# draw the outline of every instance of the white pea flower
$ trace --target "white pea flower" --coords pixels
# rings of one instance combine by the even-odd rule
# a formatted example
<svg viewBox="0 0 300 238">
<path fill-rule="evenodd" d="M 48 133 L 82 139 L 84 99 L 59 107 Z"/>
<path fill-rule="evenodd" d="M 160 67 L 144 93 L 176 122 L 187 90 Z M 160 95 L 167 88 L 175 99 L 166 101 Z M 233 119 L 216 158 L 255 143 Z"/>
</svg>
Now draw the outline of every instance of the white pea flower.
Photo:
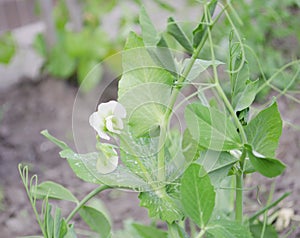
<svg viewBox="0 0 300 238">
<path fill-rule="evenodd" d="M 98 147 L 100 151 L 98 154 L 99 156 L 97 160 L 96 167 L 97 171 L 103 174 L 107 174 L 112 172 L 117 168 L 118 164 L 118 155 L 116 151 L 113 147 L 113 146 L 109 144 L 103 143 L 104 144 L 100 144 Z"/>
<path fill-rule="evenodd" d="M 109 140 L 110 138 L 107 132 L 111 132 L 113 133 L 120 134 L 122 129 L 124 128 L 122 119 L 126 117 L 126 111 L 124 107 L 119 103 L 116 101 L 110 101 L 106 103 L 102 103 L 98 106 L 98 110 L 92 114 L 89 118 L 89 122 L 92 127 L 96 130 L 101 139 Z"/>
<path fill-rule="evenodd" d="M 294 210 L 290 208 L 283 208 L 279 211 L 278 216 L 278 218 L 277 218 L 275 226 L 277 231 L 281 231 L 288 227 L 294 215 Z"/>
</svg>

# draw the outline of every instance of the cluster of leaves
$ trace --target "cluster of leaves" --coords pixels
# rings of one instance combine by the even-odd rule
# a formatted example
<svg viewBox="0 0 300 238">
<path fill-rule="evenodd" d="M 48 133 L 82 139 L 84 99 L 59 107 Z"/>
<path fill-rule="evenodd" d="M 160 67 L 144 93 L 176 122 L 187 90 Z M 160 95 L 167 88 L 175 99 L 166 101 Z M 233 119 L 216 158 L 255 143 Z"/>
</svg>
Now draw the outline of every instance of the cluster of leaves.
<svg viewBox="0 0 300 238">
<path fill-rule="evenodd" d="M 104 237 L 102 232 L 109 236 L 111 231 L 101 212 L 92 208 L 86 208 L 85 203 L 96 194 L 108 188 L 125 188 L 139 192 L 140 205 L 148 209 L 150 217 L 166 222 L 168 226 L 168 232 L 155 227 L 136 224 L 130 225 L 128 236 L 144 238 L 151 237 L 223 237 L 227 238 L 278 237 L 273 227 L 258 220 L 258 216 L 271 208 L 267 207 L 249 217 L 243 217 L 243 177 L 248 174 L 257 172 L 269 178 L 277 177 L 284 171 L 285 165 L 274 156 L 282 130 L 282 120 L 275 100 L 250 119 L 249 111 L 258 91 L 258 82 L 251 79 L 241 42 L 230 42 L 228 67 L 230 90 L 228 97 L 219 83 L 217 66 L 223 63 L 216 60 L 212 39 L 212 30 L 222 13 L 211 19 L 218 3 L 214 0 L 204 5 L 204 12 L 201 22 L 193 31 L 187 34 L 173 18 L 169 18 L 167 31 L 192 57 L 184 59 L 176 59 L 176 55 L 170 50 L 164 35 L 157 32 L 146 11 L 142 8 L 139 20 L 142 31 L 141 36 L 133 32 L 129 34 L 122 57 L 123 62 L 123 74 L 119 83 L 118 100 L 126 109 L 128 115 L 124 122 L 124 128 L 119 137 L 119 145 L 121 164 L 112 173 L 104 174 L 97 170 L 97 161 L 104 155 L 101 151 L 85 154 L 78 154 L 61 141 L 44 131 L 42 134 L 61 148 L 60 156 L 66 159 L 76 175 L 84 181 L 103 185 L 79 202 L 61 186 L 48 182 L 35 186 L 35 194 L 43 194 L 42 198 L 52 198 L 77 201 L 77 206 L 66 220 L 60 218 L 72 229 L 68 224 L 77 210 L 84 221 L 90 225 L 91 229 Z M 184 116 L 186 128 L 182 134 L 179 127 L 169 128 L 175 104 L 181 89 L 193 83 L 207 67 L 212 67 L 214 76 L 209 82 L 201 82 L 216 91 L 216 98 L 224 104 L 219 105 L 209 102 L 202 93 L 201 83 L 196 94 L 200 96 L 192 104 L 187 100 Z M 206 42 L 211 46 L 211 60 L 204 60 L 199 57 Z M 236 192 L 235 210 L 229 200 L 225 205 L 221 200 L 232 192 Z M 222 188 L 227 181 L 235 186 L 227 191 Z M 187 219 L 193 228 L 190 233 L 185 226 Z M 272 203 L 276 204 L 287 195 Z M 106 231 L 101 225 L 106 224 Z"/>
</svg>

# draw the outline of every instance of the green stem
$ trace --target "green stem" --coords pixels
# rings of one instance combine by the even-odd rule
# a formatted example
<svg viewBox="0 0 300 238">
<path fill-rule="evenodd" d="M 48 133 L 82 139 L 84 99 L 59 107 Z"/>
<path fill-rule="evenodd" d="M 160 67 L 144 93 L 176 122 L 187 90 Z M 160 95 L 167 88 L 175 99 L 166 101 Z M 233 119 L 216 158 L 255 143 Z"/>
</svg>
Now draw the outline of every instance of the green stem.
<svg viewBox="0 0 300 238">
<path fill-rule="evenodd" d="M 236 221 L 242 223 L 243 219 L 243 179 L 244 173 L 243 175 L 244 164 L 246 156 L 246 152 L 244 148 L 243 151 L 239 161 L 240 167 L 240 169 L 236 175 L 236 205 L 235 209 Z M 213 64 L 213 71 L 215 80 L 216 88 L 216 89 L 218 93 L 232 117 L 234 121 L 236 126 L 239 130 L 241 139 L 243 144 L 247 144 L 247 138 L 244 129 L 237 116 L 230 102 L 224 92 L 219 82 L 218 76 L 217 69 L 215 64 Z M 209 28 L 208 31 L 208 37 L 211 47 L 211 53 L 213 62 L 215 60 L 215 56 L 213 47 L 213 43 L 211 33 Z"/>
<path fill-rule="evenodd" d="M 171 94 L 169 103 L 160 128 L 159 146 L 158 159 L 158 176 L 157 176 L 159 181 L 165 181 L 165 158 L 164 145 L 166 137 L 167 129 L 172 111 L 182 86 L 182 84 L 189 74 L 198 56 L 206 41 L 207 37 L 207 31 L 203 36 L 202 40 L 198 46 L 194 51 L 192 55 L 188 64 L 179 78 Z"/>
<path fill-rule="evenodd" d="M 200 232 L 196 238 L 200 238 L 203 237 L 206 232 L 206 230 L 205 229 L 201 229 L 201 231 Z"/>
<path fill-rule="evenodd" d="M 106 185 L 102 185 L 104 186 L 100 186 L 95 189 L 82 199 L 72 211 L 69 215 L 66 220 L 66 223 L 69 223 L 70 221 L 81 208 L 92 198 L 99 193 L 107 189 L 112 188 Z"/>
</svg>

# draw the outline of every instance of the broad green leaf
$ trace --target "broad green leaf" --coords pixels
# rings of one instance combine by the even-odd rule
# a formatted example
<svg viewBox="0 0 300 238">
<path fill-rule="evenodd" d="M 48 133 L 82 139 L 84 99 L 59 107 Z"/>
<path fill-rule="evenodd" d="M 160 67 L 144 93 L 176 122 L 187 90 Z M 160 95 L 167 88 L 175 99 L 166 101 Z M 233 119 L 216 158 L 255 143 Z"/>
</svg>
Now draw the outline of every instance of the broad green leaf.
<svg viewBox="0 0 300 238">
<path fill-rule="evenodd" d="M 259 112 L 255 118 L 253 118 L 245 128 L 245 132 L 247 137 L 248 143 L 252 146 L 253 150 L 267 157 L 274 157 L 276 148 L 277 149 L 279 141 L 282 131 L 282 122 L 280 114 L 278 110 L 277 104 L 275 101 L 271 106 Z"/>
<path fill-rule="evenodd" d="M 85 93 L 93 88 L 101 81 L 103 72 L 102 73 L 102 68 L 98 61 L 94 60 L 82 59 L 79 62 L 77 72 L 78 82 L 80 85 L 80 89 L 82 89 Z"/>
<path fill-rule="evenodd" d="M 100 152 L 97 152 L 85 154 L 77 154 L 73 151 L 63 142 L 50 135 L 47 131 L 43 131 L 42 134 L 62 149 L 59 155 L 63 158 L 66 158 L 70 166 L 76 175 L 83 180 L 87 182 L 99 184 L 105 184 L 111 186 L 130 188 L 140 191 L 140 190 L 149 189 L 148 184 L 139 177 L 131 173 L 129 169 L 121 165 L 118 166 L 116 170 L 111 173 L 107 174 L 103 174 L 99 172 L 96 167 L 97 161 L 100 155 L 102 156 Z"/>
<path fill-rule="evenodd" d="M 171 35 L 186 49 L 188 53 L 193 53 L 193 48 L 192 43 L 183 30 L 174 20 L 171 16 L 170 18 L 168 18 L 167 32 Z"/>
<path fill-rule="evenodd" d="M 193 34 L 193 47 L 196 49 L 202 40 L 204 35 L 206 34 L 207 30 L 207 24 L 209 24 L 205 21 L 206 19 L 205 15 L 204 14 L 199 25 L 194 29 Z M 215 10 L 217 4 L 217 0 L 213 0 L 208 3 L 208 11 L 209 11 L 211 16 L 212 16 Z"/>
<path fill-rule="evenodd" d="M 14 39 L 11 33 L 6 33 L 0 36 L 0 63 L 6 64 L 10 64 L 9 63 L 15 54 L 16 50 L 16 45 L 14 41 Z"/>
<path fill-rule="evenodd" d="M 257 93 L 257 89 L 259 84 L 259 80 L 253 81 L 248 80 L 246 83 L 245 88 L 241 91 L 236 93 L 233 98 L 232 101 L 232 105 L 235 111 L 241 111 L 251 105 L 255 99 Z"/>
<path fill-rule="evenodd" d="M 76 203 L 78 201 L 74 195 L 66 188 L 59 184 L 51 181 L 47 181 L 38 185 L 35 191 L 35 197 L 36 195 L 38 199 L 43 199 L 47 197 L 51 199 L 67 200 L 68 201 L 74 202 Z"/>
<path fill-rule="evenodd" d="M 196 164 L 192 164 L 185 172 L 181 180 L 181 199 L 182 205 L 186 215 L 192 219 L 200 228 L 204 228 L 207 224 L 212 214 L 214 208 L 215 202 L 215 193 L 214 188 L 211 183 L 208 175 L 205 171 L 201 165 Z"/>
<path fill-rule="evenodd" d="M 215 64 L 217 66 L 225 63 L 221 62 L 222 61 L 211 61 L 199 59 L 196 59 L 186 79 L 184 79 L 188 82 L 190 82 L 194 80 L 203 72 L 210 66 L 214 65 Z M 183 63 L 183 66 L 186 67 L 186 66 L 190 64 L 188 63 L 192 60 L 190 59 L 185 59 Z"/>
<path fill-rule="evenodd" d="M 175 185 L 168 185 L 165 187 L 158 188 L 154 191 L 147 192 L 143 192 L 139 194 L 140 206 L 148 208 L 149 216 L 151 217 L 158 218 L 169 223 L 181 220 L 183 217 L 182 209 L 180 204 L 178 186 L 177 184 Z"/>
<path fill-rule="evenodd" d="M 277 159 L 268 157 L 266 157 L 252 150 L 251 146 L 249 145 L 244 145 L 247 150 L 250 161 L 256 171 L 257 171 L 263 175 L 270 178 L 275 177 L 281 174 L 282 174 L 286 167 L 282 162 Z"/>
<path fill-rule="evenodd" d="M 105 215 L 100 211 L 92 207 L 87 206 L 83 206 L 79 211 L 79 213 L 82 218 L 89 226 L 93 231 L 97 232 L 100 236 L 101 237 L 105 238 L 110 237 L 111 229 L 110 223 L 108 221 Z"/>
<path fill-rule="evenodd" d="M 278 238 L 278 234 L 272 225 L 266 225 L 265 231 L 263 237 L 261 236 L 263 228 L 263 223 L 257 223 L 259 224 L 254 224 L 250 225 L 250 230 L 253 236 L 253 238 Z"/>
<path fill-rule="evenodd" d="M 199 145 L 208 149 L 218 151 L 226 151 L 234 149 L 237 149 L 241 147 L 241 141 L 238 133 L 232 121 L 223 113 L 214 108 L 210 108 L 206 107 L 199 103 L 192 103 L 186 107 L 185 114 L 185 119 L 190 133 L 195 140 L 198 141 Z"/>
<path fill-rule="evenodd" d="M 208 234 L 208 238 L 214 237 L 215 238 L 252 238 L 252 236 L 250 232 L 246 227 L 235 221 L 231 221 L 223 219 L 221 220 L 222 219 L 218 220 L 215 220 L 210 222 L 207 227 L 206 229 Z"/>
<path fill-rule="evenodd" d="M 210 177 L 211 182 L 214 186 L 215 187 L 219 187 L 221 182 L 228 174 L 228 173 L 232 167 L 238 160 L 227 152 L 221 152 L 208 150 L 206 151 L 202 151 L 198 160 L 197 159 L 197 163 L 201 164 Z"/>
<path fill-rule="evenodd" d="M 156 228 L 151 226 L 147 226 L 135 223 L 134 222 L 133 226 L 137 231 L 141 238 L 154 238 L 152 237 L 159 238 L 166 238 L 168 237 L 168 233 L 166 231 L 160 230 Z"/>
<path fill-rule="evenodd" d="M 166 111 L 173 84 L 173 76 L 168 72 L 162 68 L 158 68 L 153 62 L 147 51 L 143 46 L 143 42 L 138 36 L 133 33 L 131 33 L 128 39 L 122 56 L 124 72 L 119 83 L 118 101 L 125 107 L 128 115 L 127 119 L 130 127 L 129 128 L 133 135 L 136 137 L 144 136 L 152 130 L 157 129 L 162 121 Z"/>
</svg>

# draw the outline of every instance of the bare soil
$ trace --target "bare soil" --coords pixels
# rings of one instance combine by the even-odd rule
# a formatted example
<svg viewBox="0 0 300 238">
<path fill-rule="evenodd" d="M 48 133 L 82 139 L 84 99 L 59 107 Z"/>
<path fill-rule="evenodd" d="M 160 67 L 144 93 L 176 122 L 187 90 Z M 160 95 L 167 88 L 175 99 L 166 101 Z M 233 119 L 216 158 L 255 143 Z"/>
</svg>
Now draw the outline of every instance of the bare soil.
<svg viewBox="0 0 300 238">
<path fill-rule="evenodd" d="M 66 141 L 73 147 L 71 122 L 72 116 L 72 109 L 77 89 L 61 81 L 50 79 L 44 79 L 37 83 L 24 82 L 0 94 L 0 105 L 2 117 L 0 121 L 0 182 L 2 199 L 1 203 L 0 224 L 1 238 L 8 238 L 35 234 L 39 232 L 33 213 L 27 198 L 18 171 L 18 163 L 30 164 L 30 173 L 39 175 L 39 181 L 53 180 L 64 185 L 80 198 L 96 186 L 84 183 L 77 178 L 68 166 L 67 162 L 58 157 L 59 149 L 40 135 L 40 130 L 47 129 L 57 137 Z M 299 148 L 300 142 L 300 134 L 298 129 L 285 122 L 283 134 L 278 155 L 288 166 L 284 174 L 276 179 L 276 187 L 274 199 L 280 196 L 288 190 L 293 194 L 278 206 L 282 207 L 290 207 L 294 209 L 296 215 L 300 216 L 300 184 L 299 180 L 300 174 L 300 152 Z M 104 203 L 111 215 L 115 229 L 121 228 L 125 219 L 131 218 L 143 223 L 148 221 L 146 210 L 138 206 L 137 194 L 123 191 L 107 191 L 98 196 Z M 279 101 L 279 107 L 284 119 L 294 125 L 300 125 L 300 106 L 283 96 Z M 247 180 L 247 187 L 259 185 L 259 198 L 264 202 L 270 188 L 272 181 L 261 177 L 256 174 Z M 247 192 L 246 207 L 247 211 L 252 212 L 253 207 L 258 207 L 256 188 Z M 289 237 L 293 238 L 300 237 L 299 221 L 293 221 L 291 226 L 299 226 Z M 63 214 L 67 214 L 75 205 L 63 202 L 64 206 Z M 107 95 L 107 99 L 112 99 L 117 95 L 114 87 Z"/>
</svg>

